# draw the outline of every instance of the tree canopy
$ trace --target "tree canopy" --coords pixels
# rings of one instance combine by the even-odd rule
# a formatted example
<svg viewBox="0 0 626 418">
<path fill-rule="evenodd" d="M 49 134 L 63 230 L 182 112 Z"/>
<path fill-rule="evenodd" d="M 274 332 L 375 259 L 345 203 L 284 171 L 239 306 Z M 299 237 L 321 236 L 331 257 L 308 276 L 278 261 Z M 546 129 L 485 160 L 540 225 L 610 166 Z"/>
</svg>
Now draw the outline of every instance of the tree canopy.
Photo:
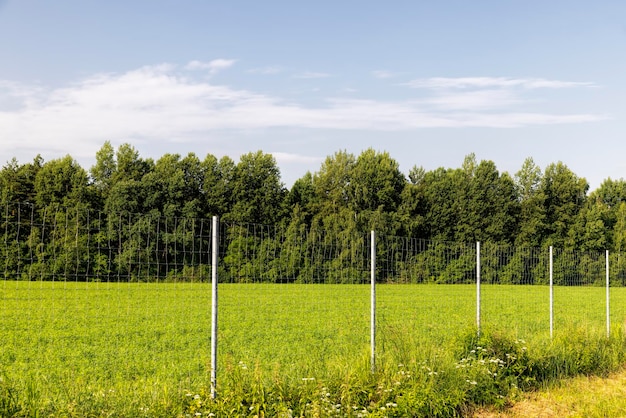
<svg viewBox="0 0 626 418">
<path fill-rule="evenodd" d="M 495 161 L 479 160 L 472 154 L 468 155 L 458 168 L 441 167 L 428 171 L 415 165 L 406 176 L 389 153 L 368 149 L 357 156 L 344 150 L 327 157 L 316 172 L 306 172 L 289 190 L 282 182 L 279 168 L 274 157 L 261 151 L 246 153 L 237 162 L 228 157 L 165 154 L 156 161 L 142 158 L 132 145 L 122 144 L 116 149 L 107 141 L 96 154 L 94 166 L 86 171 L 71 156 L 47 161 L 36 155 L 32 162 L 20 164 L 13 158 L 0 169 L 0 199 L 4 202 L 29 202 L 38 206 L 61 205 L 67 207 L 84 207 L 111 215 L 146 213 L 162 216 L 189 218 L 206 218 L 216 215 L 228 221 L 273 225 L 316 225 L 343 230 L 367 231 L 374 228 L 393 235 L 461 242 L 484 241 L 521 246 L 537 247 L 552 245 L 565 248 L 602 249 L 623 248 L 626 241 L 626 181 L 609 179 L 590 194 L 587 181 L 573 172 L 562 162 L 555 162 L 542 169 L 529 157 L 514 175 L 498 170 Z"/>
<path fill-rule="evenodd" d="M 3 235 L 0 251 L 5 277 L 53 279 L 71 276 L 78 280 L 97 280 L 114 276 L 119 280 L 151 280 L 175 277 L 205 278 L 210 265 L 208 258 L 210 216 L 220 216 L 223 230 L 221 276 L 224 280 L 242 282 L 257 280 L 278 282 L 322 280 L 337 283 L 367 279 L 367 234 L 374 229 L 381 238 L 376 248 L 382 262 L 377 267 L 382 281 L 466 283 L 474 273 L 472 250 L 476 241 L 484 242 L 484 279 L 493 283 L 544 283 L 547 266 L 544 256 L 549 245 L 557 248 L 560 275 L 554 279 L 561 284 L 595 283 L 602 278 L 603 260 L 600 251 L 613 250 L 616 254 L 615 271 L 626 271 L 626 260 L 618 254 L 626 245 L 626 181 L 608 179 L 590 194 L 587 181 L 570 170 L 563 162 L 551 163 L 543 170 L 529 157 L 514 175 L 499 171 L 495 162 L 467 155 L 458 168 L 441 167 L 428 171 L 415 164 L 406 176 L 389 153 L 368 149 L 357 156 L 343 149 L 326 158 L 317 171 L 306 173 L 289 188 L 284 185 L 275 157 L 260 150 L 242 155 L 237 162 L 229 157 L 166 154 L 155 160 L 142 158 L 134 147 L 124 143 L 116 149 L 107 141 L 96 154 L 95 164 L 87 172 L 70 155 L 45 162 L 39 155 L 24 165 L 12 158 L 0 171 L 0 194 Z"/>
</svg>

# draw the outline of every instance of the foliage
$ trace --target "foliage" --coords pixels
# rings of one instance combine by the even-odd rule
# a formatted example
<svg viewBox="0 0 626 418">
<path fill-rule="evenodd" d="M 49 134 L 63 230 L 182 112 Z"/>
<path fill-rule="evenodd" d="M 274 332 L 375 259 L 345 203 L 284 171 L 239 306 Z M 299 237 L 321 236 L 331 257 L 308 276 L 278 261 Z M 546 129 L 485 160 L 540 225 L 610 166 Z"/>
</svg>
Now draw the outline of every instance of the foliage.
<svg viewBox="0 0 626 418">
<path fill-rule="evenodd" d="M 541 170 L 529 157 L 515 176 L 499 172 L 492 161 L 478 161 L 473 153 L 467 156 L 459 169 L 441 168 L 429 171 L 414 166 L 406 179 L 389 153 L 366 149 L 358 157 L 342 150 L 327 158 L 316 173 L 306 173 L 288 192 L 280 180 L 280 172 L 273 157 L 260 151 L 242 155 L 238 163 L 226 157 L 167 154 L 155 161 L 143 159 L 129 143 L 115 148 L 106 141 L 88 175 L 70 156 L 44 163 L 40 156 L 22 166 L 14 159 L 0 170 L 0 189 L 2 200 L 0 255 L 5 277 L 54 280 L 69 275 L 80 280 L 100 280 L 114 276 L 121 280 L 169 280 L 180 275 L 189 262 L 193 271 L 202 271 L 208 263 L 210 216 L 219 215 L 226 225 L 221 233 L 224 278 L 231 281 L 308 282 L 356 282 L 368 279 L 368 232 L 375 230 L 379 238 L 377 276 L 388 282 L 464 283 L 474 281 L 474 241 L 483 242 L 483 278 L 490 283 L 547 283 L 547 246 L 555 246 L 556 284 L 601 284 L 604 249 L 612 249 L 614 283 L 626 283 L 621 254 L 626 235 L 626 182 L 608 179 L 587 198 L 587 183 L 560 162 Z"/>
<path fill-rule="evenodd" d="M 376 276 L 379 283 L 474 283 L 476 279 L 476 244 L 394 236 L 391 226 L 396 220 L 393 214 L 376 211 L 357 215 L 347 207 L 317 218 L 308 226 L 306 213 L 296 204 L 288 224 L 265 225 L 222 221 L 218 232 L 221 281 L 233 282 L 316 283 L 360 283 L 369 281 L 371 265 L 371 240 L 367 225 L 376 233 Z M 118 213 L 97 212 L 78 205 L 71 208 L 55 204 L 41 209 L 31 204 L 7 204 L 0 214 L 3 236 L 0 240 L 0 262 L 5 279 L 105 281 L 113 277 L 121 281 L 205 281 L 210 264 L 212 221 L 204 218 L 162 216 L 157 208 L 142 216 L 125 211 Z M 548 248 L 532 248 L 488 241 L 481 243 L 481 270 L 483 283 L 520 284 L 547 284 L 549 268 Z M 554 248 L 554 283 L 558 285 L 605 285 L 606 252 L 594 250 L 585 251 Z M 626 261 L 619 252 L 610 252 L 612 286 L 625 285 L 623 265 Z"/>
<path fill-rule="evenodd" d="M 309 172 L 295 181 L 289 190 L 284 186 L 274 157 L 261 151 L 243 154 L 237 163 L 227 156 L 220 159 L 208 153 L 203 160 L 194 155 L 166 154 L 157 160 L 143 159 L 132 145 L 123 144 L 115 149 L 108 140 L 96 154 L 96 162 L 87 174 L 70 156 L 46 162 L 38 155 L 31 163 L 20 164 L 13 158 L 0 171 L 0 197 L 2 205 L 35 204 L 37 209 L 33 220 L 35 224 L 45 221 L 40 214 L 53 204 L 63 208 L 85 208 L 104 215 L 104 219 L 143 215 L 173 218 L 207 219 L 215 215 L 228 222 L 287 226 L 293 221 L 303 222 L 307 229 L 317 226 L 334 230 L 354 230 L 363 235 L 374 229 L 380 234 L 441 241 L 472 242 L 478 241 L 532 248 L 546 248 L 551 245 L 560 248 L 599 251 L 607 249 L 620 252 L 626 239 L 626 181 L 608 179 L 588 196 L 588 183 L 561 162 L 549 164 L 543 172 L 529 157 L 514 176 L 499 172 L 494 162 L 476 159 L 474 154 L 467 155 L 460 168 L 439 168 L 429 171 L 415 165 L 405 177 L 398 164 L 388 153 L 366 148 L 358 157 L 344 150 L 326 158 L 316 173 Z M 13 231 L 5 229 L 10 242 Z"/>
</svg>

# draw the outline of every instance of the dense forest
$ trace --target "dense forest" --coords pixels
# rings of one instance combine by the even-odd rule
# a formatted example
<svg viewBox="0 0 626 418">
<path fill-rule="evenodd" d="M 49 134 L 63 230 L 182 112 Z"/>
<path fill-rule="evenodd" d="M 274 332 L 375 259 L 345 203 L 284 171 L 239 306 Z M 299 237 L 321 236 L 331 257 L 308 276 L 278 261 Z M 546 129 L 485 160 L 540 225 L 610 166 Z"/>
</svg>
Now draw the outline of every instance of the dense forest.
<svg viewBox="0 0 626 418">
<path fill-rule="evenodd" d="M 125 143 L 116 149 L 107 141 L 96 154 L 95 164 L 87 171 L 70 156 L 45 162 L 39 155 L 30 162 L 21 164 L 13 158 L 0 170 L 0 199 L 5 209 L 17 203 L 34 207 L 32 216 L 45 225 L 45 211 L 52 207 L 79 209 L 99 214 L 109 220 L 139 214 L 172 219 L 205 219 L 217 215 L 225 223 L 281 226 L 285 230 L 317 229 L 358 235 L 373 230 L 382 235 L 446 242 L 469 243 L 478 241 L 518 248 L 544 248 L 551 246 L 567 250 L 594 251 L 611 250 L 619 252 L 626 242 L 626 181 L 608 179 L 596 190 L 589 193 L 589 184 L 561 162 L 552 163 L 542 170 L 529 157 L 516 173 L 499 172 L 494 161 L 478 161 L 473 154 L 467 156 L 458 168 L 443 168 L 427 171 L 416 165 L 406 175 L 399 170 L 399 165 L 388 153 L 367 149 L 357 156 L 343 150 L 327 157 L 316 173 L 307 172 L 288 189 L 283 184 L 278 166 L 272 155 L 259 151 L 242 155 L 237 163 L 229 157 L 217 158 L 209 153 L 202 159 L 192 153 L 185 155 L 167 154 L 156 160 L 142 158 L 133 146 Z M 36 245 L 31 242 L 22 249 L 4 250 L 8 271 L 12 251 L 29 252 L 30 259 L 45 258 L 44 250 L 34 255 Z M 19 233 L 8 227 L 10 214 L 8 208 L 4 217 L 5 245 Z M 44 232 L 29 231 L 41 241 L 46 239 Z M 241 277 L 242 272 L 231 272 L 232 276 Z"/>
</svg>

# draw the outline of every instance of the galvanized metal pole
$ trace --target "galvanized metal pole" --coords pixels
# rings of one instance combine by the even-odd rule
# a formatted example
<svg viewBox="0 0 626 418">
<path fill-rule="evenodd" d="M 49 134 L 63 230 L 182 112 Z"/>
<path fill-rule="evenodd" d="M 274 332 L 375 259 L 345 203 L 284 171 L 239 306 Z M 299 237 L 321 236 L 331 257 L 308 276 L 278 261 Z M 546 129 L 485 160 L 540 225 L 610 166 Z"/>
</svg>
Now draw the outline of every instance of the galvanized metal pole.
<svg viewBox="0 0 626 418">
<path fill-rule="evenodd" d="M 376 368 L 376 298 L 376 234 L 372 229 L 371 234 L 371 308 L 371 328 L 370 332 L 371 346 L 371 372 L 375 374 Z"/>
<path fill-rule="evenodd" d="M 217 364 L 218 330 L 218 263 L 219 241 L 219 224 L 218 217 L 214 216 L 212 220 L 212 304 L 211 313 L 212 317 L 211 340 L 211 398 L 215 399 L 217 395 Z"/>
<path fill-rule="evenodd" d="M 610 328 L 611 327 L 610 320 L 610 289 L 609 256 L 609 250 L 606 250 L 606 310 L 607 332 L 607 337 L 610 337 Z"/>
<path fill-rule="evenodd" d="M 553 284 L 553 248 L 551 245 L 549 248 L 549 275 L 550 297 L 550 304 L 549 308 L 550 312 L 550 337 L 553 337 L 553 319 L 554 315 L 553 308 L 554 301 Z"/>
<path fill-rule="evenodd" d="M 476 272 L 477 296 L 476 295 L 477 302 L 476 313 L 477 333 L 480 337 L 481 329 L 481 269 L 480 244 L 479 240 L 476 244 L 476 250 L 477 254 L 476 263 Z"/>
</svg>

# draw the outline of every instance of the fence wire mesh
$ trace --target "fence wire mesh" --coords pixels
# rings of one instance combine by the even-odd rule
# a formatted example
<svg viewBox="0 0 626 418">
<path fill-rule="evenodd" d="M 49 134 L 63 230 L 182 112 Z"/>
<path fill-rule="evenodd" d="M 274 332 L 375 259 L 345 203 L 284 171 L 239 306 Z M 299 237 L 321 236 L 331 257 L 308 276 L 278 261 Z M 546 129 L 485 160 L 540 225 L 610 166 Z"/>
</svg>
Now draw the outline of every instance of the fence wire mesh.
<svg viewBox="0 0 626 418">
<path fill-rule="evenodd" d="M 285 373 L 309 378 L 320 365 L 358 360 L 368 347 L 369 311 L 368 288 L 362 284 L 369 282 L 369 256 L 370 242 L 367 235 L 349 231 L 334 234 L 320 228 L 271 227 L 258 225 L 245 225 L 225 222 L 220 226 L 220 318 L 220 351 L 225 354 L 224 361 L 247 368 L 261 363 L 278 367 Z"/>
<path fill-rule="evenodd" d="M 170 218 L 152 214 L 143 215 L 95 213 L 82 208 L 36 207 L 30 204 L 14 204 L 5 206 L 1 218 L 0 265 L 3 269 L 1 322 L 3 363 L 21 373 L 36 373 L 28 368 L 33 364 L 58 377 L 88 369 L 97 376 L 125 375 L 130 377 L 165 376 L 186 381 L 205 378 L 209 361 L 211 250 L 212 225 L 209 219 Z M 295 223 L 273 226 L 223 222 L 219 223 L 219 304 L 220 368 L 243 370 L 261 367 L 308 378 L 323 365 L 336 365 L 369 359 L 371 238 L 369 232 Z M 382 235 L 377 237 L 376 256 L 378 351 L 388 353 L 398 361 L 409 361 L 416 349 L 435 346 L 476 325 L 477 259 L 480 255 L 481 316 L 484 326 L 515 331 L 520 336 L 547 333 L 550 325 L 549 256 L 548 248 L 524 248 L 484 242 L 478 255 L 476 243 L 445 242 Z M 606 253 L 555 249 L 553 257 L 554 311 L 556 330 L 572 325 L 602 328 L 605 318 Z M 626 316 L 624 256 L 610 253 L 611 321 L 620 328 Z M 65 359 L 61 366 L 57 361 L 59 354 Z"/>
<path fill-rule="evenodd" d="M 0 342 L 3 370 L 17 376 L 30 376 L 53 386 L 90 376 L 85 385 L 101 380 L 120 378 L 133 381 L 167 378 L 183 383 L 203 376 L 209 356 L 207 349 L 207 333 L 210 328 L 210 318 L 206 307 L 210 305 L 210 293 L 202 283 L 210 278 L 210 247 L 211 223 L 205 220 L 171 219 L 149 215 L 109 215 L 76 208 L 50 207 L 40 209 L 28 204 L 7 205 L 3 210 L 0 264 L 3 268 L 0 321 L 3 337 Z"/>
</svg>

